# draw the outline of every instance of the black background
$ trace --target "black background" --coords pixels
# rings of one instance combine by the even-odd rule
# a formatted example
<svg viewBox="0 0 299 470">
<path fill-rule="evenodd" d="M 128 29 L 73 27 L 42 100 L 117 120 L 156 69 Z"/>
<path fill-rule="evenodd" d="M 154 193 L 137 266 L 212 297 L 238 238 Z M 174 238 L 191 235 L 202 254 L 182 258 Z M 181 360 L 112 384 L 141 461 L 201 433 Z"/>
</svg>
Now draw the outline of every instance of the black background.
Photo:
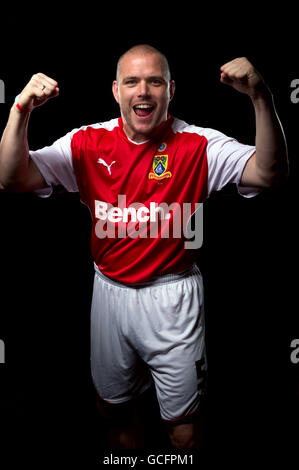
<svg viewBox="0 0 299 470">
<path fill-rule="evenodd" d="M 272 90 L 288 143 L 291 174 L 288 183 L 279 189 L 272 189 L 251 200 L 239 197 L 234 186 L 228 186 L 207 201 L 204 210 L 204 243 L 197 257 L 205 282 L 209 371 L 209 445 L 212 450 L 222 449 L 230 459 L 236 458 L 236 450 L 242 448 L 246 457 L 270 459 L 280 453 L 287 457 L 298 441 L 298 366 L 290 362 L 290 340 L 299 338 L 298 311 L 296 304 L 298 251 L 297 246 L 297 129 L 299 106 L 291 102 L 291 81 L 298 76 L 294 15 L 288 8 L 261 12 L 212 6 L 204 9 L 188 3 L 164 9 L 153 5 L 102 7 L 88 4 L 59 13 L 60 6 L 39 5 L 43 14 L 7 14 L 1 40 L 1 78 L 5 84 L 5 103 L 0 105 L 0 130 L 4 129 L 12 102 L 34 73 L 41 71 L 59 82 L 60 96 L 35 111 L 30 118 L 29 137 L 30 148 L 35 149 L 48 145 L 71 129 L 118 116 L 118 108 L 110 89 L 119 55 L 136 43 L 150 43 L 168 56 L 177 89 L 169 112 L 177 117 L 199 126 L 215 128 L 245 143 L 253 144 L 255 135 L 253 107 L 247 97 L 220 83 L 220 65 L 236 57 L 245 55 L 259 70 Z M 6 363 L 0 366 L 1 393 L 0 400 L 2 447 L 7 450 L 11 463 L 18 459 L 24 462 L 99 462 L 99 454 L 108 449 L 95 407 L 89 369 L 89 314 L 93 269 L 89 250 L 90 214 L 75 194 L 57 193 L 47 200 L 28 194 L 18 195 L 1 192 L 0 196 L 1 284 L 0 338 L 5 341 Z"/>
</svg>

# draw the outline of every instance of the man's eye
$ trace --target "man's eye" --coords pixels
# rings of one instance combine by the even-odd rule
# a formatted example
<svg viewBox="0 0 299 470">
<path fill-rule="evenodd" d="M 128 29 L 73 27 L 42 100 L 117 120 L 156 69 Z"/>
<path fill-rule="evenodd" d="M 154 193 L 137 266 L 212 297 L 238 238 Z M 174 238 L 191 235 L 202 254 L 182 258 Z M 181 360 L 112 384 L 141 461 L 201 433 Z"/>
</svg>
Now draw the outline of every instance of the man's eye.
<svg viewBox="0 0 299 470">
<path fill-rule="evenodd" d="M 136 81 L 132 79 L 133 80 L 127 80 L 125 83 L 125 84 L 130 86 L 131 84 L 131 86 L 136 84 Z"/>
<path fill-rule="evenodd" d="M 151 80 L 152 84 L 157 86 L 162 85 L 162 80 L 158 79 L 153 79 Z"/>
</svg>

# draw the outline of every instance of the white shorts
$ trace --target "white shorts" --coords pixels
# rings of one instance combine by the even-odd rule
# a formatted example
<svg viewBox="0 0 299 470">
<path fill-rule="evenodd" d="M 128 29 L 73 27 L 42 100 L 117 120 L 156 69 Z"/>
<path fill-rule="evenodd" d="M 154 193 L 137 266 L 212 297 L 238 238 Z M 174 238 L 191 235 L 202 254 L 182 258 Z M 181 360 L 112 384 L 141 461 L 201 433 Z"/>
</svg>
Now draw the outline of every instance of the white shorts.
<svg viewBox="0 0 299 470">
<path fill-rule="evenodd" d="M 143 392 L 154 382 L 162 419 L 174 422 L 192 414 L 199 408 L 204 391 L 206 366 L 205 351 L 205 338 L 202 277 L 196 265 L 183 273 L 163 276 L 152 282 L 139 284 L 132 287 L 118 283 L 104 276 L 96 267 L 91 313 L 91 368 L 94 385 L 101 398 L 110 403 L 117 404 L 130 400 Z"/>
</svg>

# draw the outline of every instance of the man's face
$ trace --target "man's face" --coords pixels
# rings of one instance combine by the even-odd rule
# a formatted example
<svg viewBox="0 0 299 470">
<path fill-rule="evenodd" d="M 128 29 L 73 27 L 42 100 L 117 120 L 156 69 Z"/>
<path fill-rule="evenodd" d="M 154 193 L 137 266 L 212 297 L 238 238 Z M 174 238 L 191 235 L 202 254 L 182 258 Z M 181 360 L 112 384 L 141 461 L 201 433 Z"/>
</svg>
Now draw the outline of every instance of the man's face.
<svg viewBox="0 0 299 470">
<path fill-rule="evenodd" d="M 135 53 L 125 55 L 121 61 L 118 78 L 113 84 L 113 93 L 116 100 L 119 104 L 123 121 L 124 130 L 129 138 L 137 142 L 141 142 L 148 139 L 156 128 L 163 122 L 167 120 L 169 102 L 172 98 L 174 93 L 174 82 L 169 80 L 168 74 L 163 61 L 159 54 L 153 53 L 148 53 L 143 55 Z"/>
</svg>

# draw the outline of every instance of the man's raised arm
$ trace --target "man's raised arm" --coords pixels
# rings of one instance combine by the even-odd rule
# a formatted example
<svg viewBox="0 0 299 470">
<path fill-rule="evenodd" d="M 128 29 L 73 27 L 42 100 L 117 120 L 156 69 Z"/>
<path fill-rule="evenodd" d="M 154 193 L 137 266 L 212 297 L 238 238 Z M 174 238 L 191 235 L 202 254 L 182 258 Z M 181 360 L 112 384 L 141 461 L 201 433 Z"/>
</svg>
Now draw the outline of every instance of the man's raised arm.
<svg viewBox="0 0 299 470">
<path fill-rule="evenodd" d="M 9 118 L 0 143 L 0 189 L 12 191 L 31 191 L 43 188 L 47 186 L 45 180 L 32 160 L 30 159 L 27 132 L 30 115 L 33 109 L 43 104 L 49 99 L 59 95 L 59 89 L 56 81 L 39 72 L 33 76 L 18 97 L 17 102 L 11 107 Z"/>
<path fill-rule="evenodd" d="M 248 161 L 245 166 L 241 180 L 242 186 L 252 186 L 267 187 L 279 184 L 285 181 L 288 174 L 288 165 L 287 146 L 283 130 L 275 109 L 272 94 L 261 76 L 251 63 L 244 57 L 232 60 L 221 67 L 221 82 L 230 85 L 238 91 L 247 94 L 251 99 L 255 110 L 256 126 L 256 142 L 255 140 L 256 151 Z"/>
</svg>

